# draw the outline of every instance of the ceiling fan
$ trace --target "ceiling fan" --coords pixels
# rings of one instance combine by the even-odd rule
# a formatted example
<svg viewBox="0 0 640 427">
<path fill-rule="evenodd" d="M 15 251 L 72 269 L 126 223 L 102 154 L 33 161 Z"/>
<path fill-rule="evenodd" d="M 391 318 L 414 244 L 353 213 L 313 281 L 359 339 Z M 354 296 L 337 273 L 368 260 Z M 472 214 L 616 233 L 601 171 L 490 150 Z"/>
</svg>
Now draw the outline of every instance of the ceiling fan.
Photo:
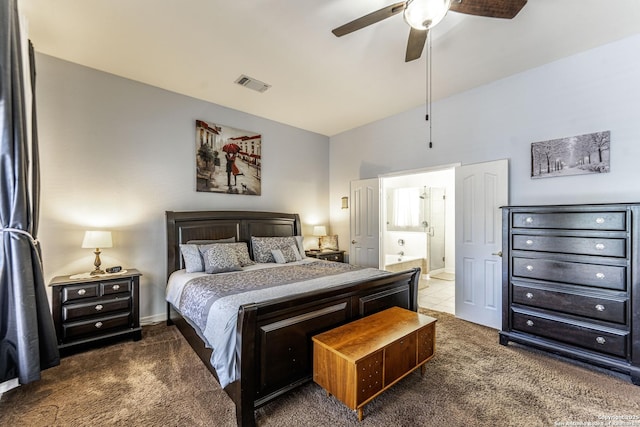
<svg viewBox="0 0 640 427">
<path fill-rule="evenodd" d="M 460 13 L 481 16 L 508 19 L 513 19 L 526 4 L 528 0 L 408 0 L 393 4 L 361 17 L 332 30 L 333 35 L 340 37 L 381 21 L 402 12 L 405 20 L 411 27 L 406 51 L 405 62 L 409 62 L 418 59 L 421 55 L 427 39 L 428 31 L 440 22 L 449 10 Z"/>
</svg>

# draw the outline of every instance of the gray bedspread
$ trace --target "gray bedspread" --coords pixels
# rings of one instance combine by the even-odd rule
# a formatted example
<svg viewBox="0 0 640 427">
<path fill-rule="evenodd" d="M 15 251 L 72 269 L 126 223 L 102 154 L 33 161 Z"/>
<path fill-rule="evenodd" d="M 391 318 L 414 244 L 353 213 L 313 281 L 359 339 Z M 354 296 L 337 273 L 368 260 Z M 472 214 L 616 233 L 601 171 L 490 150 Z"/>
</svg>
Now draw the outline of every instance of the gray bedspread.
<svg viewBox="0 0 640 427">
<path fill-rule="evenodd" d="M 348 264 L 315 260 L 311 262 L 303 262 L 279 267 L 202 276 L 190 280 L 185 286 L 180 298 L 179 310 L 189 321 L 200 329 L 208 346 L 214 349 L 210 362 L 217 372 L 222 388 L 239 378 L 238 363 L 239 355 L 236 354 L 236 327 L 239 307 L 244 304 L 261 302 L 276 298 L 332 287 L 390 274 L 377 269 L 356 267 Z"/>
</svg>

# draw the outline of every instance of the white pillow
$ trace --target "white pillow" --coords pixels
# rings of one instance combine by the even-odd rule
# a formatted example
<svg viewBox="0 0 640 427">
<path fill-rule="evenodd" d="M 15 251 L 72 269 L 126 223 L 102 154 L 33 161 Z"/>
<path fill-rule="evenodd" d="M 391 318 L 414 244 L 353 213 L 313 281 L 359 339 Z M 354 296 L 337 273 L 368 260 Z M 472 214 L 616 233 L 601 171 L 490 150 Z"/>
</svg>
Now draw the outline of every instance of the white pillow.
<svg viewBox="0 0 640 427">
<path fill-rule="evenodd" d="M 192 244 L 180 244 L 180 248 L 184 261 L 185 269 L 187 273 L 199 272 L 204 271 L 204 265 L 202 256 L 199 250 L 198 245 Z"/>
<path fill-rule="evenodd" d="M 301 258 L 305 258 L 306 257 L 305 252 L 303 241 L 304 236 L 294 236 L 296 240 L 297 246 L 298 251 L 301 256 Z"/>
</svg>

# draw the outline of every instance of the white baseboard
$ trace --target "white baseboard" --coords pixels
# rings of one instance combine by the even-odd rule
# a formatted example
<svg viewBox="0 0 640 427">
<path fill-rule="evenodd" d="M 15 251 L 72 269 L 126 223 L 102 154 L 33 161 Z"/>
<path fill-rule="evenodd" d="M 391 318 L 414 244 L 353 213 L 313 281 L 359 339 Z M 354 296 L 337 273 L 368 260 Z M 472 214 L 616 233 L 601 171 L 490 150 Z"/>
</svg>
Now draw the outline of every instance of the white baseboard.
<svg viewBox="0 0 640 427">
<path fill-rule="evenodd" d="M 0 396 L 5 392 L 17 387 L 20 385 L 17 378 L 1 383 L 0 384 Z"/>
<path fill-rule="evenodd" d="M 163 314 L 157 314 L 149 316 L 142 317 L 140 318 L 140 322 L 141 326 L 144 326 L 158 323 L 167 321 L 166 320 L 166 313 L 161 313 Z"/>
</svg>

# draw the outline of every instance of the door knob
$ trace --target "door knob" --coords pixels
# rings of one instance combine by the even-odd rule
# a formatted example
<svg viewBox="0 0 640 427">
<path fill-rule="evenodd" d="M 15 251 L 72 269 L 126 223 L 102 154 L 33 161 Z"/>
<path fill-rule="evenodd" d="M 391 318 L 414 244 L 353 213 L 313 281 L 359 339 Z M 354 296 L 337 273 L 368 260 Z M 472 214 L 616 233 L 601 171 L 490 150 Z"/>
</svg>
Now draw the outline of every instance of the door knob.
<svg viewBox="0 0 640 427">
<path fill-rule="evenodd" d="M 502 257 L 503 254 L 502 251 L 499 251 L 495 253 L 493 253 L 491 254 L 499 257 Z"/>
<path fill-rule="evenodd" d="M 351 244 L 355 244 L 358 242 L 356 240 L 352 240 L 351 243 Z"/>
</svg>

